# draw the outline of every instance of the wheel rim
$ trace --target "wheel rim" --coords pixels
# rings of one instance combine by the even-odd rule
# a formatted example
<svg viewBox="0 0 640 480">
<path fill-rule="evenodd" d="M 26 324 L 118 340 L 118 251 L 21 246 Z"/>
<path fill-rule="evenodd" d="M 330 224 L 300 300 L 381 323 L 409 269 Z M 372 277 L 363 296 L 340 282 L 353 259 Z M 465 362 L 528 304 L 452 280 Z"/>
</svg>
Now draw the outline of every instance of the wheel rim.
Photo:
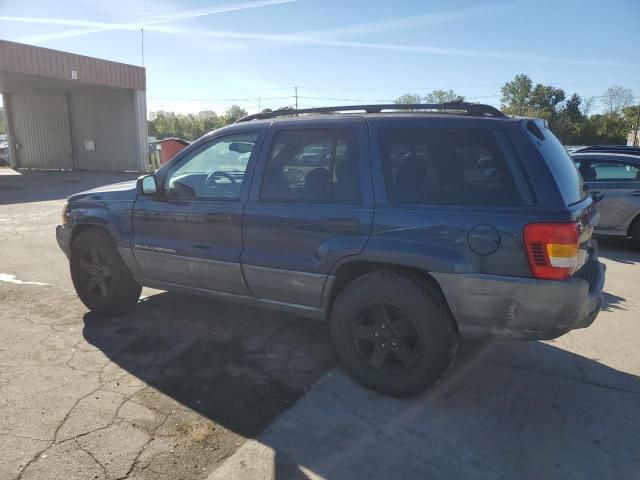
<svg viewBox="0 0 640 480">
<path fill-rule="evenodd" d="M 111 273 L 108 264 L 98 249 L 92 247 L 85 250 L 81 256 L 78 265 L 82 275 L 82 283 L 85 290 L 89 295 L 97 299 L 103 300 L 107 298 L 111 290 Z"/>
<path fill-rule="evenodd" d="M 410 368 L 422 354 L 422 345 L 419 332 L 411 318 L 399 309 L 390 305 L 375 305 L 363 311 L 353 323 L 351 332 L 355 347 L 362 360 L 374 369 L 386 371 L 390 370 L 394 371 Z"/>
</svg>

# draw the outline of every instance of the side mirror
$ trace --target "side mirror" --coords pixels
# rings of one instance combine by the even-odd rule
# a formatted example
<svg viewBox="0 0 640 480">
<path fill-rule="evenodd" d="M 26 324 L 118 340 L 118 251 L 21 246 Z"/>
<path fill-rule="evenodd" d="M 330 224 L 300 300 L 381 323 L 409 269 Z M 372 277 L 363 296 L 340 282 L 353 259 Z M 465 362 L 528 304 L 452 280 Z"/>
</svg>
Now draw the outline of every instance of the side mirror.
<svg viewBox="0 0 640 480">
<path fill-rule="evenodd" d="M 137 179 L 136 188 L 138 195 L 154 195 L 158 193 L 156 179 L 154 175 L 145 175 L 141 176 Z"/>
</svg>

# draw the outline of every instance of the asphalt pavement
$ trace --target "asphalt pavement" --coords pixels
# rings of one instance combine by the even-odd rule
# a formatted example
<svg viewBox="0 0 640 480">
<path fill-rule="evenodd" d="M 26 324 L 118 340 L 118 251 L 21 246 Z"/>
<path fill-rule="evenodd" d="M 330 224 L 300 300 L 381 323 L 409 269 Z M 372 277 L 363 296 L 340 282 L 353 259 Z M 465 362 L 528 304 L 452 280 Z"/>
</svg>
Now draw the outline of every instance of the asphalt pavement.
<svg viewBox="0 0 640 480">
<path fill-rule="evenodd" d="M 0 440 L 0 479 L 296 479 L 311 478 L 388 479 L 393 478 L 466 479 L 621 479 L 640 478 L 640 253 L 625 240 L 601 240 L 600 256 L 607 265 L 605 308 L 592 326 L 548 342 L 466 343 L 450 373 L 437 387 L 420 396 L 400 401 L 368 392 L 335 367 L 324 325 L 297 317 L 146 289 L 135 312 L 119 319 L 105 319 L 87 312 L 72 290 L 67 261 L 54 240 L 65 196 L 90 187 L 136 178 L 131 175 L 72 172 L 16 172 L 0 168 Z"/>
</svg>

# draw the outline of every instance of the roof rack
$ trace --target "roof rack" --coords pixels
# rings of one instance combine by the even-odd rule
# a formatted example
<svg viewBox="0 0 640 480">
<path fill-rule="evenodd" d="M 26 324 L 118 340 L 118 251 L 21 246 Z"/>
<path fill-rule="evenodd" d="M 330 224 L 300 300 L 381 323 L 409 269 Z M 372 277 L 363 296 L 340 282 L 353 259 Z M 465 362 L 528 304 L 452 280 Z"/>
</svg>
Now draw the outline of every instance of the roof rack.
<svg viewBox="0 0 640 480">
<path fill-rule="evenodd" d="M 433 110 L 448 112 L 463 112 L 472 116 L 484 116 L 486 115 L 498 118 L 506 118 L 505 114 L 496 108 L 486 104 L 463 102 L 450 102 L 439 104 L 391 104 L 369 105 L 353 105 L 299 109 L 295 109 L 287 107 L 272 111 L 254 114 L 243 117 L 236 121 L 236 123 L 259 119 L 266 119 L 283 116 L 287 116 L 303 114 L 347 112 L 356 111 L 363 111 L 367 113 L 380 113 L 383 111 L 391 111 L 396 112 L 400 111 Z"/>
</svg>

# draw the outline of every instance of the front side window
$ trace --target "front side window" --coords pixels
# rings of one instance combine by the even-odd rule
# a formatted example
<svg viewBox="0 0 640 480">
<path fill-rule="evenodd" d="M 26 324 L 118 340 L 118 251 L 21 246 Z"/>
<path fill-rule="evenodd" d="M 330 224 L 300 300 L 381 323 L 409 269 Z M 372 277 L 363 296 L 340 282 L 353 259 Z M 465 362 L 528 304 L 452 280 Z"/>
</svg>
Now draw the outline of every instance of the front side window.
<svg viewBox="0 0 640 480">
<path fill-rule="evenodd" d="M 357 151 L 356 146 L 356 132 L 349 129 L 312 129 L 308 130 L 285 130 L 276 134 L 270 151 L 262 186 L 260 199 L 268 201 L 338 203 L 359 203 L 361 198 Z"/>
<path fill-rule="evenodd" d="M 614 162 L 605 162 L 591 161 L 591 168 L 595 178 L 590 179 L 591 181 L 602 182 L 620 182 L 640 180 L 640 167 L 624 163 Z"/>
<path fill-rule="evenodd" d="M 248 163 L 257 140 L 257 133 L 242 133 L 223 137 L 212 141 L 202 146 L 174 168 L 167 176 L 165 190 L 170 197 L 194 199 L 238 199 Z"/>
<path fill-rule="evenodd" d="M 516 205 L 522 203 L 505 155 L 493 131 L 482 129 L 430 128 L 388 128 L 381 131 L 381 148 L 387 194 L 390 203 L 417 204 L 435 203 L 476 205 Z"/>
</svg>

